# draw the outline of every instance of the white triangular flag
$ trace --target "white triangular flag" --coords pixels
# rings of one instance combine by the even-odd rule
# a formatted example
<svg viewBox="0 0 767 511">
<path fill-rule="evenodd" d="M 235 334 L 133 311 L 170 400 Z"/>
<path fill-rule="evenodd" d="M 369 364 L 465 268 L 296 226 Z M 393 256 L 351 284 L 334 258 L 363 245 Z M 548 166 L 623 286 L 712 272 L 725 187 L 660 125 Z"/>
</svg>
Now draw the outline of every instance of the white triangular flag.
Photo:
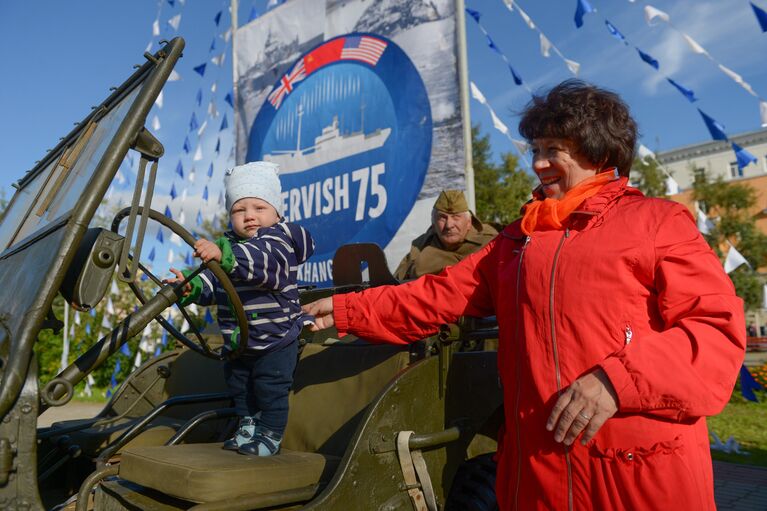
<svg viewBox="0 0 767 511">
<path fill-rule="evenodd" d="M 510 12 L 512 12 L 514 11 L 514 7 L 513 0 L 503 0 L 504 3 Z"/>
<path fill-rule="evenodd" d="M 150 41 L 147 45 L 145 49 L 145 53 L 151 52 L 152 46 L 152 42 Z"/>
<path fill-rule="evenodd" d="M 517 9 L 520 15 L 524 21 L 530 29 L 534 30 L 536 27 L 534 23 L 530 17 L 517 5 Z"/>
<path fill-rule="evenodd" d="M 215 93 L 217 89 L 217 82 L 214 82 L 211 86 L 210 91 L 211 89 L 211 92 L 215 94 Z"/>
<path fill-rule="evenodd" d="M 577 76 L 579 71 L 580 65 L 579 63 L 568 59 L 564 59 L 567 66 L 570 71 L 573 75 Z"/>
<path fill-rule="evenodd" d="M 180 81 L 182 78 L 180 74 L 174 69 L 175 70 L 172 70 L 167 80 L 169 82 Z"/>
<path fill-rule="evenodd" d="M 726 273 L 730 273 L 740 266 L 744 264 L 750 266 L 746 259 L 739 253 L 735 247 L 731 245 L 726 257 L 724 264 L 724 268 Z"/>
<path fill-rule="evenodd" d="M 175 233 L 172 233 L 170 237 L 170 242 L 178 246 L 182 246 L 182 241 L 180 237 Z M 182 224 L 183 226 L 183 222 L 179 221 L 178 223 Z"/>
<path fill-rule="evenodd" d="M 707 51 L 699 44 L 688 35 L 682 32 L 682 35 L 694 53 L 707 55 Z"/>
<path fill-rule="evenodd" d="M 640 158 L 640 159 L 644 159 L 648 157 L 655 159 L 655 153 L 651 150 L 642 144 L 640 143 L 639 147 L 638 148 L 637 153 Z"/>
<path fill-rule="evenodd" d="M 177 31 L 179 27 L 181 19 L 181 14 L 178 14 L 169 19 L 167 23 L 175 30 L 173 31 Z"/>
<path fill-rule="evenodd" d="M 109 330 L 113 329 L 112 328 L 111 322 L 109 321 L 107 316 L 105 314 L 102 318 L 101 326 L 106 329 Z"/>
<path fill-rule="evenodd" d="M 160 34 L 160 30 L 159 19 L 155 19 L 152 25 L 152 35 L 155 36 L 159 36 Z"/>
<path fill-rule="evenodd" d="M 214 118 L 218 116 L 218 112 L 215 105 L 214 101 L 211 101 L 208 106 L 208 115 Z"/>
<path fill-rule="evenodd" d="M 134 367 L 137 368 L 141 366 L 142 360 L 142 355 L 141 350 L 137 350 L 137 351 L 134 363 Z"/>
<path fill-rule="evenodd" d="M 167 259 L 168 263 L 172 264 L 174 261 L 174 254 L 173 249 L 169 249 Z"/>
<path fill-rule="evenodd" d="M 767 127 L 767 102 L 763 101 L 760 101 L 760 111 L 761 127 Z"/>
<path fill-rule="evenodd" d="M 203 156 L 200 143 L 199 145 L 198 143 L 195 153 L 193 157 L 193 161 L 199 161 L 203 159 Z"/>
<path fill-rule="evenodd" d="M 201 137 L 207 127 L 207 118 L 202 124 L 198 130 L 197 133 L 198 137 Z"/>
<path fill-rule="evenodd" d="M 75 311 L 74 316 L 74 324 L 79 325 L 81 324 L 81 320 L 80 316 L 79 311 Z"/>
<path fill-rule="evenodd" d="M 547 58 L 550 56 L 551 42 L 547 39 L 543 33 L 539 33 L 540 43 L 540 48 L 542 56 Z"/>
<path fill-rule="evenodd" d="M 163 104 L 163 91 L 161 90 L 157 97 L 154 104 L 158 106 L 158 108 L 162 108 Z"/>
<path fill-rule="evenodd" d="M 232 29 L 230 27 L 225 33 L 224 31 L 223 37 L 224 41 L 228 43 L 231 37 L 232 33 Z"/>
<path fill-rule="evenodd" d="M 514 144 L 517 149 L 521 154 L 525 154 L 529 149 L 529 144 L 525 141 L 512 138 L 511 139 L 512 143 Z"/>
<path fill-rule="evenodd" d="M 652 26 L 655 18 L 659 18 L 663 21 L 668 23 L 671 20 L 668 14 L 650 5 L 645 5 L 644 9 L 645 19 L 648 25 Z"/>
<path fill-rule="evenodd" d="M 158 131 L 162 128 L 161 127 L 160 121 L 157 115 L 154 115 L 152 121 L 152 128 L 154 131 Z"/>
<path fill-rule="evenodd" d="M 708 217 L 705 212 L 702 211 L 697 203 L 696 204 L 697 226 L 700 232 L 705 235 L 708 235 L 714 227 L 713 223 Z"/>
<path fill-rule="evenodd" d="M 193 166 L 189 173 L 188 178 L 187 178 L 190 183 L 194 183 L 196 175 L 196 170 L 194 166 Z M 183 200 L 187 197 L 183 197 L 182 200 Z"/>
<path fill-rule="evenodd" d="M 470 87 L 471 93 L 473 98 L 483 104 L 486 104 L 486 99 L 482 93 L 478 88 L 473 81 L 471 82 L 470 83 Z"/>
<path fill-rule="evenodd" d="M 734 81 L 739 84 L 743 83 L 743 79 L 742 76 L 723 65 L 719 64 L 718 66 L 720 70 L 724 72 L 726 74 Z"/>
<path fill-rule="evenodd" d="M 211 62 L 217 66 L 222 66 L 225 60 L 226 53 L 222 51 L 222 53 L 212 58 L 211 57 Z"/>
<path fill-rule="evenodd" d="M 509 134 L 509 130 L 507 126 L 499 119 L 493 110 L 489 108 L 493 124 L 496 129 L 502 133 L 508 136 Z"/>
<path fill-rule="evenodd" d="M 112 297 L 109 297 L 106 306 L 106 312 L 111 315 L 115 314 L 115 311 L 113 302 L 111 298 Z"/>
<path fill-rule="evenodd" d="M 187 196 L 187 189 L 186 187 L 182 190 L 181 199 L 181 204 L 183 204 L 186 202 Z"/>
<path fill-rule="evenodd" d="M 117 285 L 116 280 L 112 280 L 110 292 L 112 295 L 119 293 L 119 289 Z"/>
<path fill-rule="evenodd" d="M 680 189 L 679 185 L 676 181 L 671 175 L 667 175 L 665 182 L 666 188 L 666 195 L 675 195 L 679 193 Z"/>
<path fill-rule="evenodd" d="M 179 216 L 178 223 L 182 225 L 185 225 L 185 213 L 183 209 L 182 210 Z M 179 241 L 181 240 L 179 236 Z"/>
</svg>

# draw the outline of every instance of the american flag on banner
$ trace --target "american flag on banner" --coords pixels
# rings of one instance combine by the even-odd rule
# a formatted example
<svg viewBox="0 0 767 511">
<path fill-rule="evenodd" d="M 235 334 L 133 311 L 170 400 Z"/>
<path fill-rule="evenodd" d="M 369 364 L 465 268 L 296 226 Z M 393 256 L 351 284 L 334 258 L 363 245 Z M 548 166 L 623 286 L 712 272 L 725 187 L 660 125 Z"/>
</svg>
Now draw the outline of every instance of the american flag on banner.
<svg viewBox="0 0 767 511">
<path fill-rule="evenodd" d="M 281 78 L 280 83 L 269 95 L 267 99 L 273 105 L 275 109 L 279 108 L 284 97 L 293 90 L 294 84 L 306 78 L 306 75 L 304 65 L 304 59 L 300 59 L 292 70 Z"/>
<path fill-rule="evenodd" d="M 368 36 L 350 36 L 345 38 L 344 46 L 343 46 L 340 59 L 358 60 L 366 63 L 375 66 L 386 48 L 387 43 L 381 40 Z"/>
</svg>

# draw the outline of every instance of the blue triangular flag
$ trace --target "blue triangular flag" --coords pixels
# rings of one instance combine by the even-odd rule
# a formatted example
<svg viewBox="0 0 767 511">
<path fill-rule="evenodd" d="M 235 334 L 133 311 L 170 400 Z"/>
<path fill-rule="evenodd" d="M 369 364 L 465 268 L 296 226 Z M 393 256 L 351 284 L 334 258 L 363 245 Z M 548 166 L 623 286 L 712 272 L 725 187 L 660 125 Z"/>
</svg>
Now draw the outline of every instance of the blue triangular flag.
<svg viewBox="0 0 767 511">
<path fill-rule="evenodd" d="M 121 353 L 122 353 L 127 356 L 131 356 L 131 353 L 129 345 L 126 343 L 122 345 L 120 349 Z"/>
<path fill-rule="evenodd" d="M 197 216 L 196 219 L 196 225 L 200 226 L 203 222 L 203 219 L 201 213 L 202 212 L 198 210 Z"/>
<path fill-rule="evenodd" d="M 215 15 L 214 20 L 214 21 L 217 27 L 218 26 L 220 22 L 222 14 L 222 11 L 220 11 Z"/>
<path fill-rule="evenodd" d="M 741 170 L 745 167 L 752 163 L 758 163 L 758 158 L 742 147 L 735 143 L 732 143 L 732 148 L 736 155 L 737 162 L 739 170 Z"/>
<path fill-rule="evenodd" d="M 693 102 L 697 101 L 693 91 L 679 84 L 672 79 L 667 77 L 667 81 L 673 86 L 689 100 L 687 101 Z"/>
<path fill-rule="evenodd" d="M 92 309 L 89 310 L 89 314 L 94 318 L 96 317 L 96 310 L 92 308 Z"/>
<path fill-rule="evenodd" d="M 641 59 L 648 64 L 657 70 L 659 69 L 659 62 L 651 56 L 649 54 L 645 53 L 638 48 L 636 48 L 638 52 Z"/>
<path fill-rule="evenodd" d="M 209 49 L 209 53 L 213 51 L 215 49 L 216 45 L 215 46 L 216 38 L 214 37 L 211 42 Z"/>
<path fill-rule="evenodd" d="M 211 178 L 214 172 L 214 169 L 213 164 L 211 161 L 207 174 L 208 178 Z"/>
<path fill-rule="evenodd" d="M 185 263 L 187 266 L 191 266 L 193 263 L 191 252 L 187 252 L 185 255 Z"/>
<path fill-rule="evenodd" d="M 144 282 L 148 280 L 150 278 L 144 273 L 142 273 L 140 277 L 140 281 Z"/>
<path fill-rule="evenodd" d="M 465 8 L 466 13 L 470 15 L 477 23 L 480 23 L 481 13 L 473 9 L 466 7 L 468 8 Z"/>
<path fill-rule="evenodd" d="M 152 262 L 154 261 L 155 257 L 155 249 L 153 246 L 148 256 L 148 259 Z"/>
<path fill-rule="evenodd" d="M 113 373 L 113 377 L 117 375 L 118 375 L 121 370 L 121 362 L 119 358 L 117 358 L 116 361 L 114 371 Z"/>
<path fill-rule="evenodd" d="M 210 324 L 214 322 L 214 319 L 210 311 L 210 309 L 206 309 L 206 312 L 204 318 L 206 322 L 206 323 Z"/>
<path fill-rule="evenodd" d="M 228 123 L 226 114 L 225 113 L 220 127 L 220 131 L 224 131 L 223 130 L 228 128 Z"/>
<path fill-rule="evenodd" d="M 207 184 L 204 188 L 202 196 L 202 199 L 206 201 L 208 200 L 208 187 Z"/>
<path fill-rule="evenodd" d="M 744 398 L 754 402 L 759 402 L 755 394 L 754 395 L 754 390 L 764 390 L 761 384 L 757 382 L 748 370 L 745 365 L 742 365 L 740 371 L 741 392 Z"/>
<path fill-rule="evenodd" d="M 220 153 L 220 136 L 217 140 L 217 141 L 215 149 L 215 153 L 218 154 Z"/>
<path fill-rule="evenodd" d="M 167 218 L 172 219 L 172 213 L 168 205 L 167 207 L 167 204 L 164 213 Z"/>
<path fill-rule="evenodd" d="M 610 34 L 617 39 L 621 41 L 625 44 L 629 44 L 628 43 L 624 35 L 612 24 L 605 18 L 605 24 Z"/>
<path fill-rule="evenodd" d="M 753 2 L 750 2 L 755 15 L 762 31 L 763 32 L 767 32 L 767 12 L 753 4 Z"/>
<path fill-rule="evenodd" d="M 176 199 L 177 195 L 176 189 L 175 188 L 175 184 L 173 183 L 170 191 L 170 195 L 172 199 Z"/>
<path fill-rule="evenodd" d="M 493 51 L 502 56 L 503 56 L 503 54 L 501 50 L 496 46 L 494 42 L 489 35 L 486 34 L 486 38 L 488 45 Z"/>
<path fill-rule="evenodd" d="M 164 237 L 162 231 L 163 230 L 158 230 L 157 233 L 156 239 L 159 243 L 164 244 Z"/>
<path fill-rule="evenodd" d="M 154 355 L 156 357 L 160 355 L 162 350 L 161 351 L 161 346 L 158 345 L 155 350 Z"/>
<path fill-rule="evenodd" d="M 166 330 L 164 329 L 163 328 L 161 339 L 161 343 L 163 346 L 167 345 L 168 335 Z"/>
<path fill-rule="evenodd" d="M 228 92 L 225 96 L 224 98 L 225 102 L 229 104 L 232 108 L 234 107 L 233 103 L 233 99 L 232 92 Z"/>
<path fill-rule="evenodd" d="M 197 92 L 196 97 L 196 101 L 198 106 L 201 106 L 202 99 L 203 95 L 201 87 Z"/>
<path fill-rule="evenodd" d="M 87 323 L 85 326 L 85 330 L 86 334 L 90 335 L 91 333 L 91 328 L 90 323 Z"/>
<path fill-rule="evenodd" d="M 183 149 L 185 153 L 189 154 L 191 150 L 191 145 L 187 135 L 184 141 L 182 149 Z"/>
<path fill-rule="evenodd" d="M 509 63 L 508 67 L 512 75 L 514 83 L 517 85 L 522 85 L 523 83 L 522 79 L 521 78 L 515 71 Z"/>
<path fill-rule="evenodd" d="M 107 399 L 111 397 L 112 395 L 112 393 L 111 388 L 107 388 L 106 393 L 105 391 L 105 396 Z"/>
<path fill-rule="evenodd" d="M 727 140 L 727 137 L 724 131 L 724 126 L 722 125 L 699 109 L 698 109 L 711 135 L 714 140 Z"/>
<path fill-rule="evenodd" d="M 198 129 L 199 127 L 198 120 L 197 122 L 196 114 L 193 112 L 189 122 L 189 131 L 193 131 Z"/>
<path fill-rule="evenodd" d="M 193 68 L 193 70 L 202 76 L 204 76 L 206 66 L 206 62 L 202 64 L 197 66 Z"/>
<path fill-rule="evenodd" d="M 580 28 L 583 24 L 583 16 L 594 11 L 593 7 L 592 7 L 587 0 L 577 0 L 577 4 L 576 11 L 574 16 L 574 20 L 576 28 Z"/>
<path fill-rule="evenodd" d="M 248 19 L 248 22 L 253 21 L 253 20 L 258 18 L 258 13 L 254 5 L 251 9 Z"/>
<path fill-rule="evenodd" d="M 174 7 L 175 0 L 167 0 L 170 6 L 173 7 Z"/>
<path fill-rule="evenodd" d="M 182 179 L 184 176 L 183 166 L 181 160 L 179 160 L 176 168 L 176 172 Z"/>
</svg>

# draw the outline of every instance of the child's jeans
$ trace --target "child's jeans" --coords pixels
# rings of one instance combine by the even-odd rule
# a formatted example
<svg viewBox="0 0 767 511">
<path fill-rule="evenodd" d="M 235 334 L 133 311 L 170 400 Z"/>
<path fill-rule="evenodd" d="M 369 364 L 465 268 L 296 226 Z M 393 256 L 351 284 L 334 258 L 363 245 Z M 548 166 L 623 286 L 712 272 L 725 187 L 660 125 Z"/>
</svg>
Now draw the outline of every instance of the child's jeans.
<svg viewBox="0 0 767 511">
<path fill-rule="evenodd" d="M 288 396 L 293 380 L 293 376 L 297 361 L 298 341 L 295 340 L 284 346 L 273 350 L 259 352 L 250 350 L 238 358 L 226 362 L 224 367 L 227 386 L 234 394 L 233 399 L 237 415 L 241 417 L 260 415 L 257 422 L 265 428 L 281 436 L 284 432 L 288 417 Z"/>
</svg>

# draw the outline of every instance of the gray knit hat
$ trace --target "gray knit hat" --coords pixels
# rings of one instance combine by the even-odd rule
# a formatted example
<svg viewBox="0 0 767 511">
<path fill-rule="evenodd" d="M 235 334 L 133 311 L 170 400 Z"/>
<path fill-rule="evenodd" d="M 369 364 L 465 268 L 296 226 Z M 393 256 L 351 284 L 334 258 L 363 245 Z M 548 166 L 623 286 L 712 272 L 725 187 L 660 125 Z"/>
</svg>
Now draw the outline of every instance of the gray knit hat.
<svg viewBox="0 0 767 511">
<path fill-rule="evenodd" d="M 263 161 L 256 161 L 237 166 L 226 171 L 224 179 L 227 211 L 231 213 L 231 208 L 238 200 L 248 197 L 258 198 L 267 202 L 275 208 L 279 216 L 282 216 L 282 208 L 281 185 L 278 175 L 279 166 L 275 163 Z"/>
</svg>

